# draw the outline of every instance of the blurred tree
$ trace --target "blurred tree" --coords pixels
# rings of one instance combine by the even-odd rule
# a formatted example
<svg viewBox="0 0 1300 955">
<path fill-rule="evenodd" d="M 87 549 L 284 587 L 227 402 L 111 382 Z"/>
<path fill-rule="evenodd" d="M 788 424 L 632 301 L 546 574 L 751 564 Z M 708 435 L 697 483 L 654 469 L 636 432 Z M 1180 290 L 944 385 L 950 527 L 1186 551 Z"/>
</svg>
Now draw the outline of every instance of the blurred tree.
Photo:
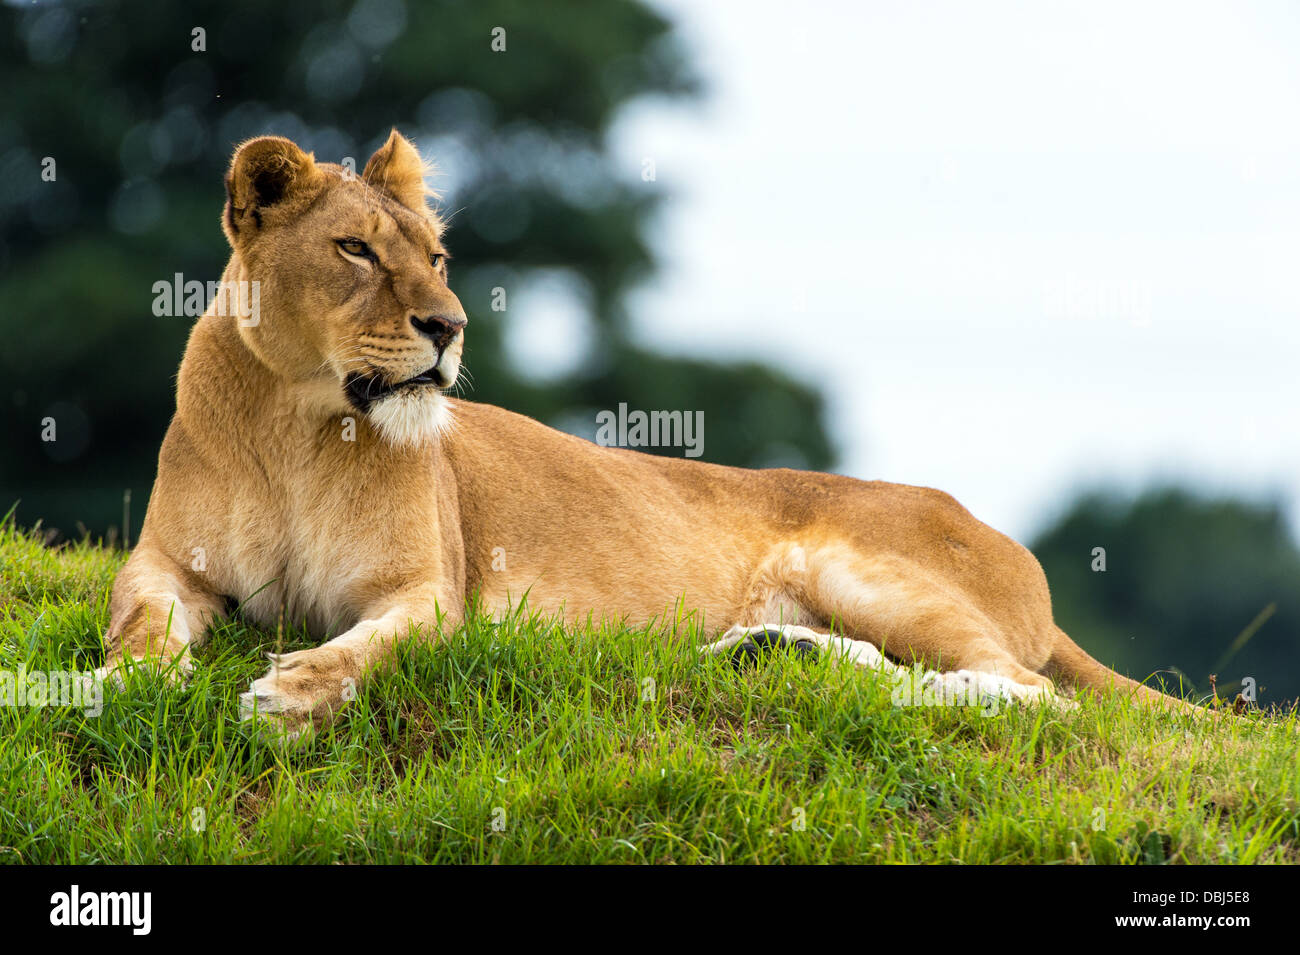
<svg viewBox="0 0 1300 955">
<path fill-rule="evenodd" d="M 1177 489 L 1157 489 L 1130 501 L 1115 493 L 1095 492 L 1082 496 L 1055 525 L 1044 532 L 1031 547 L 1046 569 L 1058 624 L 1096 658 L 1139 680 L 1159 670 L 1176 683 L 1179 675 L 1199 694 L 1210 692 L 1209 674 L 1216 674 L 1220 695 L 1234 696 L 1246 676 L 1256 679 L 1261 704 L 1300 699 L 1300 554 L 1280 508 L 1228 499 L 1206 500 Z M 1104 571 L 1095 568 L 1104 555 Z"/>
<path fill-rule="evenodd" d="M 643 409 L 702 409 L 709 424 L 703 457 L 725 464 L 826 467 L 833 463 L 820 394 L 770 367 L 681 360 L 648 352 L 633 342 L 623 302 L 629 288 L 650 274 L 655 259 L 642 231 L 661 193 L 642 177 L 642 156 L 611 156 L 603 140 L 619 108 L 636 96 L 687 96 L 697 89 L 663 19 L 640 2 L 326 0 L 317 3 L 208 0 L 186 4 L 68 0 L 0 8 L 0 80 L 6 92 L 0 131 L 0 324 L 4 448 L 0 500 L 22 499 L 18 519 L 72 530 L 77 520 L 100 532 L 119 519 L 122 488 L 133 487 L 138 527 L 160 440 L 173 407 L 172 382 L 191 320 L 153 315 L 154 283 L 180 273 L 187 279 L 216 279 L 228 253 L 219 227 L 224 169 L 235 142 L 264 132 L 289 136 L 324 159 L 363 162 L 395 124 L 440 161 L 453 253 L 452 281 L 472 319 L 465 362 L 474 382 L 471 396 L 593 435 L 595 411 L 626 402 Z M 536 275 L 560 271 L 573 279 L 569 321 L 553 334 L 570 337 L 578 354 L 561 374 L 541 374 L 504 348 Z M 41 441 L 41 421 L 49 416 L 57 423 L 57 442 Z"/>
</svg>

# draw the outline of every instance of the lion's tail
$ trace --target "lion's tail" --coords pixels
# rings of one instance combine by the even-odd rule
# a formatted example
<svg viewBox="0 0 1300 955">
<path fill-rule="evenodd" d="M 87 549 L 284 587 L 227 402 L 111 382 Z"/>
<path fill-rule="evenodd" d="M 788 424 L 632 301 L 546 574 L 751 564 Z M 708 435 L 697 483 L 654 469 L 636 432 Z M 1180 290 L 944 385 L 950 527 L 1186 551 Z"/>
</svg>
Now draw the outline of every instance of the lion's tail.
<svg viewBox="0 0 1300 955">
<path fill-rule="evenodd" d="M 1191 711 L 1200 714 L 1210 712 L 1181 699 L 1165 694 L 1122 675 L 1107 667 L 1092 657 L 1081 648 L 1060 628 L 1056 628 L 1056 639 L 1051 656 L 1045 668 L 1045 674 L 1054 680 L 1082 690 L 1110 693 L 1121 693 L 1138 702 L 1181 712 Z"/>
</svg>

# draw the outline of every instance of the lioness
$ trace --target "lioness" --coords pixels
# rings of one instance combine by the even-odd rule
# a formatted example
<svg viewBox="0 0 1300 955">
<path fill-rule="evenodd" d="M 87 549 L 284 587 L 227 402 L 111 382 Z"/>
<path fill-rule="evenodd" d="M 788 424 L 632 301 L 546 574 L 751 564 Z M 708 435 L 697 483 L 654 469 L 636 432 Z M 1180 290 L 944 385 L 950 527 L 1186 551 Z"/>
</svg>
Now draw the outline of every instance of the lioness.
<svg viewBox="0 0 1300 955">
<path fill-rule="evenodd" d="M 255 138 L 237 147 L 227 176 L 223 228 L 232 248 L 222 288 L 256 289 L 256 315 L 220 296 L 192 329 L 179 374 L 176 412 L 161 447 L 158 472 L 139 542 L 114 584 L 105 675 L 133 658 L 190 668 L 189 651 L 232 597 L 255 622 L 304 621 L 313 632 L 343 631 L 316 648 L 280 655 L 241 700 L 246 712 L 273 720 L 290 734 L 326 723 L 359 679 L 393 655 L 395 643 L 413 632 L 434 635 L 458 623 L 472 594 L 496 612 L 527 594 L 529 606 L 566 615 L 646 622 L 681 604 L 724 635 L 712 648 L 746 652 L 772 642 L 821 647 L 871 666 L 919 661 L 1014 698 L 1053 697 L 1052 676 L 1078 688 L 1114 687 L 1146 699 L 1175 702 L 1093 661 L 1054 624 L 1047 583 L 1036 558 L 937 490 L 782 469 L 750 471 L 597 446 L 502 409 L 447 397 L 459 371 L 467 315 L 448 284 L 442 223 L 428 205 L 424 162 L 396 129 L 358 176 L 276 137 Z"/>
</svg>

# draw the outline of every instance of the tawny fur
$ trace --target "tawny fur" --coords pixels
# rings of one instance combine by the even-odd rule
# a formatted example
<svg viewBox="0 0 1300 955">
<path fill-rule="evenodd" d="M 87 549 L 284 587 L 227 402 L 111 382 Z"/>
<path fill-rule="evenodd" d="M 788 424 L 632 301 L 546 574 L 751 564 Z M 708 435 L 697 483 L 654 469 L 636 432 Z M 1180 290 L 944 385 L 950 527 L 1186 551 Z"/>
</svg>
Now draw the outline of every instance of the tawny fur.
<svg viewBox="0 0 1300 955">
<path fill-rule="evenodd" d="M 935 490 L 783 469 L 750 471 L 597 446 L 499 408 L 449 399 L 435 387 L 410 388 L 362 414 L 345 396 L 343 379 L 358 369 L 401 383 L 434 364 L 454 381 L 464 335 L 439 352 L 412 324 L 412 316 L 464 317 L 440 263 L 442 223 L 425 205 L 424 163 L 396 131 L 358 177 L 315 159 L 287 140 L 267 137 L 244 143 L 233 157 L 223 226 L 233 250 L 222 280 L 260 282 L 260 315 L 255 324 L 210 308 L 192 331 L 180 370 L 176 413 L 162 445 L 156 482 L 138 545 L 115 583 L 105 671 L 133 658 L 171 660 L 184 672 L 190 652 L 230 597 L 264 625 L 284 619 L 341 634 L 318 648 L 282 656 L 252 690 L 254 707 L 292 729 L 324 724 L 366 672 L 382 664 L 414 625 L 431 638 L 456 625 L 474 594 L 492 611 L 505 611 L 527 594 L 530 606 L 580 620 L 589 615 L 640 624 L 684 607 L 715 634 L 736 625 L 799 624 L 869 642 L 896 660 L 987 673 L 1050 692 L 1052 676 L 1079 688 L 1115 688 L 1174 706 L 1174 701 L 1114 673 L 1085 654 L 1054 624 L 1045 574 L 1028 550 L 975 519 L 950 496 Z M 366 243 L 376 261 L 343 254 L 336 242 L 351 237 Z"/>
</svg>

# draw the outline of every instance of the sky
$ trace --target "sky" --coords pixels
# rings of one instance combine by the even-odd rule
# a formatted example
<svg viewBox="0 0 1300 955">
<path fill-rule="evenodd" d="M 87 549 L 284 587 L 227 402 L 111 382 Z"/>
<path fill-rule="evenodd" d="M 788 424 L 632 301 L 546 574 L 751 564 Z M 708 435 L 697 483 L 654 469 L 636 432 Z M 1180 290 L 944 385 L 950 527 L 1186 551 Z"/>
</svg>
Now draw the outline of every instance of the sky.
<svg viewBox="0 0 1300 955">
<path fill-rule="evenodd" d="M 761 357 L 819 385 L 827 395 L 843 474 L 943 488 L 988 523 L 1024 541 L 1047 525 L 1078 491 L 1103 484 L 1130 491 L 1169 480 L 1209 492 L 1282 499 L 1300 529 L 1300 122 L 1300 5 L 1284 3 L 883 3 L 656 0 L 673 22 L 706 88 L 698 104 L 647 98 L 628 107 L 611 134 L 610 148 L 633 176 L 652 158 L 656 185 L 670 197 L 649 230 L 662 268 L 630 301 L 639 338 L 657 348 L 691 354 Z"/>
</svg>

